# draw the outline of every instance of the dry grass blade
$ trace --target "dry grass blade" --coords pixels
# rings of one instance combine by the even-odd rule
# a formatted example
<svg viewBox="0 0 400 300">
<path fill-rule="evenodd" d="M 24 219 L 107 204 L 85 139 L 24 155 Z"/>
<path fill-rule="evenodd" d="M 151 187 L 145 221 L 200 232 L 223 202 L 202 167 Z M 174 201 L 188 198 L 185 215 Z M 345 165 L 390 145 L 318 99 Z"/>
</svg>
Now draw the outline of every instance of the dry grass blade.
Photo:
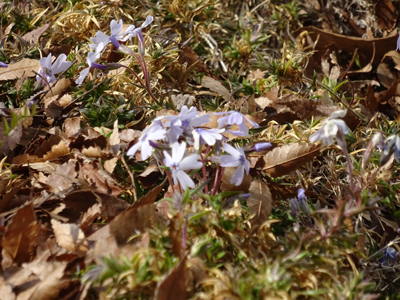
<svg viewBox="0 0 400 300">
<path fill-rule="evenodd" d="M 266 174 L 273 177 L 278 177 L 283 176 L 297 169 L 312 159 L 320 153 L 324 147 L 306 143 L 301 142 L 299 143 L 294 143 L 275 148 L 264 156 L 265 165 L 263 169 Z"/>
</svg>

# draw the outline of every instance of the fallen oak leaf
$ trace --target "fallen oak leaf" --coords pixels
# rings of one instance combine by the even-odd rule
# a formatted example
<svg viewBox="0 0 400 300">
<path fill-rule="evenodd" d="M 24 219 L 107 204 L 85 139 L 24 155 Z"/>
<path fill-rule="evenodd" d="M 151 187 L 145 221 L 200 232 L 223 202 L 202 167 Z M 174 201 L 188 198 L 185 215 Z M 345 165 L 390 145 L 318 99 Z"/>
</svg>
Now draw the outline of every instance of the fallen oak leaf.
<svg viewBox="0 0 400 300">
<path fill-rule="evenodd" d="M 3 258 L 2 263 L 3 270 L 10 266 L 13 263 L 21 264 L 24 262 L 28 262 L 35 257 L 38 238 L 39 228 L 33 206 L 32 202 L 29 202 L 18 210 L 7 226 L 6 231 L 2 239 L 2 254 Z"/>
<path fill-rule="evenodd" d="M 35 76 L 35 75 L 34 71 L 38 71 L 39 70 L 41 66 L 39 60 L 25 58 L 20 61 L 16 63 L 12 64 L 9 65 L 8 68 L 0 68 L 0 81 L 9 80 L 13 80 L 23 76 L 31 77 Z"/>
<path fill-rule="evenodd" d="M 322 151 L 326 147 L 318 145 L 315 145 L 303 142 L 293 143 L 284 145 L 280 147 L 275 148 L 269 152 L 264 156 L 265 165 L 263 171 L 268 175 L 272 177 L 278 177 L 283 176 L 297 169 L 306 163 L 310 161 Z"/>
<path fill-rule="evenodd" d="M 158 284 L 155 291 L 154 298 L 157 300 L 183 300 L 187 299 L 186 294 L 186 280 L 187 278 L 186 255 Z"/>
<path fill-rule="evenodd" d="M 74 252 L 82 252 L 84 253 L 88 251 L 88 243 L 83 232 L 77 224 L 64 224 L 53 219 L 52 218 L 51 223 L 56 239 L 58 245 L 63 248 L 69 251 Z"/>
<path fill-rule="evenodd" d="M 248 192 L 252 195 L 247 199 L 247 205 L 250 209 L 250 212 L 253 216 L 250 223 L 260 225 L 264 222 L 267 221 L 271 213 L 273 199 L 269 188 L 267 184 L 260 179 L 252 181 Z"/>
</svg>

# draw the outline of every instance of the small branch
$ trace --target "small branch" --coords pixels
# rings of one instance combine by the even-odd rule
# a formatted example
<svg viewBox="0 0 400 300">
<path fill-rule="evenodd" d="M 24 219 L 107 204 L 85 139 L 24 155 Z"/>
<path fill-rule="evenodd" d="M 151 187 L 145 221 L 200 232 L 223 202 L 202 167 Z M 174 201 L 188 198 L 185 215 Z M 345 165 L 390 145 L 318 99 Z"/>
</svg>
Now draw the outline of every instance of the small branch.
<svg viewBox="0 0 400 300">
<path fill-rule="evenodd" d="M 136 203 L 138 199 L 137 200 L 136 186 L 133 174 L 129 169 L 128 165 L 127 165 L 125 160 L 122 154 L 120 157 L 120 158 L 123 164 L 129 175 L 132 182 L 132 187 L 133 191 L 134 201 Z"/>
</svg>

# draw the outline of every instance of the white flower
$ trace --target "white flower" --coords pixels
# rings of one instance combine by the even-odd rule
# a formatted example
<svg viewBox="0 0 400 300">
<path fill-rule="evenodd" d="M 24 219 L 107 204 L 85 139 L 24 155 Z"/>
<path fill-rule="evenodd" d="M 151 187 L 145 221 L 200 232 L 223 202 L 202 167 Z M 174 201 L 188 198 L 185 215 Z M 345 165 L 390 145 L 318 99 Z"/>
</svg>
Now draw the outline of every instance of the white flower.
<svg viewBox="0 0 400 300">
<path fill-rule="evenodd" d="M 237 167 L 237 170 L 230 180 L 230 183 L 234 183 L 237 186 L 241 184 L 243 180 L 244 174 L 244 170 L 246 170 L 246 174 L 249 174 L 250 166 L 250 162 L 246 159 L 244 151 L 241 147 L 234 148 L 228 144 L 224 144 L 223 149 L 231 155 L 222 155 L 219 159 L 221 167 Z"/>
<path fill-rule="evenodd" d="M 170 143 L 172 144 L 176 142 L 185 129 L 190 132 L 196 127 L 200 126 L 209 122 L 210 118 L 210 114 L 205 114 L 201 116 L 198 116 L 199 112 L 195 107 L 191 107 L 189 110 L 185 104 L 181 110 L 180 114 L 176 116 L 164 116 L 156 118 L 156 120 L 166 119 L 170 122 L 165 123 L 165 126 L 170 128 L 167 133 L 168 138 Z"/>
<path fill-rule="evenodd" d="M 127 155 L 131 157 L 136 153 L 139 148 L 141 148 L 141 153 L 143 161 L 144 160 L 151 156 L 151 155 L 153 148 L 150 144 L 149 141 L 154 141 L 162 139 L 165 137 L 166 131 L 159 122 L 154 122 L 153 124 L 144 129 L 138 143 L 134 145 L 128 150 Z"/>
<path fill-rule="evenodd" d="M 144 22 L 141 27 L 135 29 L 135 25 L 130 25 L 122 34 L 121 31 L 123 26 L 123 22 L 121 19 L 117 24 L 116 20 L 112 20 L 110 24 L 111 34 L 110 36 L 100 31 L 97 32 L 95 38 L 90 38 L 93 43 L 89 47 L 97 52 L 101 52 L 107 44 L 109 44 L 111 41 L 118 50 L 121 46 L 118 41 L 126 41 L 132 37 L 138 35 L 142 37 L 141 43 L 143 40 L 141 33 L 141 29 L 149 25 L 153 20 L 153 16 L 148 16 Z"/>
<path fill-rule="evenodd" d="M 342 120 L 336 118 L 343 118 L 346 114 L 348 110 L 340 110 L 332 113 L 330 117 L 324 121 L 321 128 L 318 131 L 311 135 L 309 139 L 311 143 L 313 143 L 318 140 L 323 142 L 326 146 L 334 143 L 334 137 L 338 138 L 338 134 L 339 132 L 344 135 L 348 133 L 348 129 L 346 123 Z"/>
<path fill-rule="evenodd" d="M 129 39 L 138 35 L 138 36 L 140 43 L 143 43 L 143 36 L 141 32 L 142 29 L 146 27 L 153 22 L 154 18 L 150 15 L 146 17 L 146 19 L 141 26 L 135 29 L 130 31 L 124 39 L 123 37 L 123 41 L 125 41 Z"/>
<path fill-rule="evenodd" d="M 387 137 L 385 141 L 386 145 L 383 152 L 382 156 L 388 156 L 394 153 L 394 157 L 397 163 L 398 161 L 399 163 L 400 153 L 400 138 L 396 135 L 392 135 L 388 137 Z"/>
<path fill-rule="evenodd" d="M 44 57 L 40 59 L 41 68 L 38 73 L 42 76 L 46 78 L 49 84 L 50 83 L 57 81 L 56 80 L 55 74 L 60 73 L 68 69 L 72 64 L 72 62 L 68 61 L 66 61 L 67 58 L 65 54 L 60 54 L 54 63 L 53 65 L 52 62 L 52 55 L 51 53 L 46 57 Z M 42 80 L 43 80 L 43 78 L 37 75 L 36 78 L 38 82 Z"/>
<path fill-rule="evenodd" d="M 183 159 L 186 147 L 186 143 L 184 142 L 180 144 L 174 143 L 172 147 L 172 158 L 167 151 L 164 151 L 165 158 L 164 161 L 164 165 L 170 168 L 174 181 L 175 186 L 179 182 L 183 189 L 186 189 L 186 187 L 194 188 L 195 185 L 193 181 L 184 171 L 188 170 L 197 169 L 201 168 L 203 164 L 199 160 L 198 162 L 199 156 L 198 154 L 193 154 Z"/>
<path fill-rule="evenodd" d="M 93 63 L 100 58 L 100 52 L 89 52 L 87 56 L 87 62 L 89 66 L 81 71 L 80 74 L 79 78 L 75 81 L 77 83 L 75 84 L 81 85 L 84 79 L 85 79 L 89 72 L 91 67 L 92 67 L 92 63 Z"/>
<path fill-rule="evenodd" d="M 104 33 L 100 31 L 97 32 L 95 37 L 89 39 L 94 43 L 90 45 L 90 48 L 95 50 L 95 52 L 101 52 L 104 48 L 105 46 L 111 42 L 114 44 L 117 49 L 119 49 L 120 45 L 117 40 L 123 40 L 123 36 L 128 34 L 132 32 L 132 31 L 135 27 L 134 25 L 130 25 L 125 31 L 126 32 L 122 33 L 121 32 L 123 26 L 123 22 L 121 19 L 118 24 L 115 19 L 110 22 L 111 35 L 109 36 Z"/>
<path fill-rule="evenodd" d="M 222 140 L 223 138 L 222 134 L 220 133 L 224 132 L 224 129 L 211 129 L 195 128 L 192 132 L 194 140 L 194 146 L 197 151 L 200 147 L 200 145 L 205 143 L 211 146 L 215 144 L 217 139 L 218 140 Z"/>
<path fill-rule="evenodd" d="M 230 133 L 240 136 L 245 136 L 249 134 L 249 131 L 246 123 L 246 119 L 254 128 L 258 128 L 259 126 L 258 124 L 252 121 L 245 116 L 239 112 L 235 111 L 228 111 L 226 112 L 222 112 L 214 113 L 214 115 L 222 115 L 226 114 L 228 115 L 219 119 L 218 118 L 219 128 L 223 128 L 226 124 L 231 125 L 237 124 L 239 126 L 239 130 L 237 131 L 230 131 Z"/>
</svg>

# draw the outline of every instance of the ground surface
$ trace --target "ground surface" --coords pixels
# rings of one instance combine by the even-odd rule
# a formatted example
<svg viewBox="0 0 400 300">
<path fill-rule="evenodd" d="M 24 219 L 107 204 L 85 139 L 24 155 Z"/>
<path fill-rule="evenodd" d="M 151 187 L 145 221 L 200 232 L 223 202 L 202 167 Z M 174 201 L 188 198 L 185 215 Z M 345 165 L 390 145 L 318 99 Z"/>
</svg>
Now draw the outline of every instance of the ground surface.
<svg viewBox="0 0 400 300">
<path fill-rule="evenodd" d="M 399 4 L 388 0 L 364 1 L 230 1 L 226 0 L 170 1 L 1 1 L 0 6 L 0 63 L 0 95 L 1 127 L 0 224 L 1 254 L 0 299 L 377 299 L 398 299 L 399 284 L 398 223 L 400 217 L 399 186 L 400 54 L 396 50 Z M 231 115 L 213 115 L 230 111 Z"/>
</svg>

